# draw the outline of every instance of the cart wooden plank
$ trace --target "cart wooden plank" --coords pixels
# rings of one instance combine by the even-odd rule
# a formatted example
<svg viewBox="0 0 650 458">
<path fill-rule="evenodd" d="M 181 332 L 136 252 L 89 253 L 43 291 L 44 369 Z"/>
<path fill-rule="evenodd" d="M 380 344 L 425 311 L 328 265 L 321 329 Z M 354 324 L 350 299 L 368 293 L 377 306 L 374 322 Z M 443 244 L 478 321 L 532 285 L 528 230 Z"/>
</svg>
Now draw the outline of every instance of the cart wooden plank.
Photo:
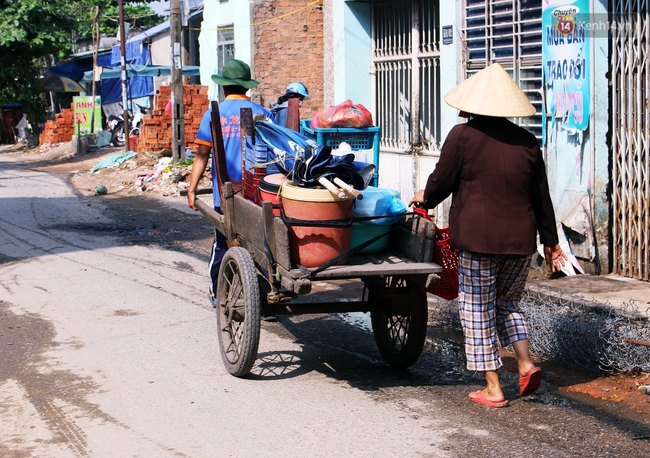
<svg viewBox="0 0 650 458">
<path fill-rule="evenodd" d="M 374 255 L 358 255 L 351 257 L 348 264 L 340 266 L 333 266 L 326 269 L 311 276 L 311 280 L 340 279 L 369 276 L 399 276 L 426 275 L 443 271 L 442 267 L 437 264 L 430 262 L 415 262 L 396 256 L 381 252 Z"/>
<path fill-rule="evenodd" d="M 392 231 L 387 245 L 395 252 L 404 257 L 417 261 L 424 261 L 432 259 L 435 236 L 435 224 L 420 217 L 409 217 L 400 221 Z"/>
</svg>

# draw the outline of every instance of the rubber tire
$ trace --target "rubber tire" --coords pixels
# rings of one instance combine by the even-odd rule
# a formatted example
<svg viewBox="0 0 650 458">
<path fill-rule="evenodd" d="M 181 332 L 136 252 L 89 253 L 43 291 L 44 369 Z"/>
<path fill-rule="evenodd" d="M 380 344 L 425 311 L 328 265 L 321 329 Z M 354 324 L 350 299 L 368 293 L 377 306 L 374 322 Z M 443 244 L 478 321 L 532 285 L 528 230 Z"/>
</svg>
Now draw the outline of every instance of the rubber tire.
<svg viewBox="0 0 650 458">
<path fill-rule="evenodd" d="M 426 292 L 420 289 L 415 283 L 402 279 L 399 286 L 389 286 L 393 279 L 387 278 L 386 287 L 389 291 L 404 290 L 401 300 L 405 300 L 409 308 L 409 315 L 388 316 L 387 309 L 391 304 L 389 299 L 379 293 L 376 289 L 370 288 L 368 299 L 373 307 L 371 314 L 371 321 L 373 332 L 379 351 L 386 362 L 392 367 L 402 369 L 411 366 L 418 360 L 425 343 L 428 317 L 428 309 Z M 381 308 L 374 309 L 375 305 Z M 396 297 L 396 301 L 401 299 Z"/>
<path fill-rule="evenodd" d="M 216 310 L 218 331 L 218 337 L 221 354 L 224 365 L 229 373 L 238 377 L 244 376 L 250 372 L 255 362 L 259 345 L 260 329 L 260 296 L 257 275 L 252 257 L 248 251 L 241 247 L 234 247 L 227 250 L 222 260 L 219 272 L 216 297 L 219 305 Z"/>
<path fill-rule="evenodd" d="M 120 129 L 113 131 L 110 142 L 113 146 L 117 147 L 124 146 L 125 144 L 124 130 L 122 125 Z"/>
</svg>

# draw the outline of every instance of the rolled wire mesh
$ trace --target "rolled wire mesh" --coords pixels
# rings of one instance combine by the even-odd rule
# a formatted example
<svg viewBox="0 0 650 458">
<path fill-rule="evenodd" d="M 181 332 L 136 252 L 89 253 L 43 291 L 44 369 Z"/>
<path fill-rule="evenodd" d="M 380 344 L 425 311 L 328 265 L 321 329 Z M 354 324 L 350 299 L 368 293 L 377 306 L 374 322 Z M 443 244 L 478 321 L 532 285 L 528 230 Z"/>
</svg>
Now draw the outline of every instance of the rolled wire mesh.
<svg viewBox="0 0 650 458">
<path fill-rule="evenodd" d="M 589 303 L 579 298 L 528 290 L 527 288 L 520 302 L 520 307 L 526 318 L 529 329 L 530 354 L 541 360 L 552 360 L 572 368 L 599 371 L 609 373 L 621 373 L 638 371 L 650 372 L 650 346 L 642 344 L 650 344 L 650 325 L 647 315 L 640 314 L 637 305 L 631 301 L 616 309 L 608 304 Z M 430 318 L 436 325 L 456 331 L 462 330 L 459 317 L 457 300 L 448 301 L 437 298 L 429 302 Z"/>
</svg>

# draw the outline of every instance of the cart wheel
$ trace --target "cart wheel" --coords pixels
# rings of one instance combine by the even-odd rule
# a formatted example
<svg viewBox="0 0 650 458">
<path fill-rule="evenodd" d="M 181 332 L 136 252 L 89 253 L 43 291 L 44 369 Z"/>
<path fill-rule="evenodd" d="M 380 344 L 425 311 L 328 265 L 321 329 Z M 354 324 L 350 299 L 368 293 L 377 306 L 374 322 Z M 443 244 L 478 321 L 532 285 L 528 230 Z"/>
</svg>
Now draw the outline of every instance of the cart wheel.
<svg viewBox="0 0 650 458">
<path fill-rule="evenodd" d="M 405 368 L 414 364 L 420 356 L 425 342 L 428 316 L 428 312 L 426 292 L 418 288 L 416 284 L 401 278 L 387 278 L 383 288 L 370 287 L 368 300 L 373 308 L 371 312 L 371 321 L 374 335 L 380 352 L 385 361 L 395 368 Z M 392 309 L 398 306 L 400 313 L 404 313 L 406 308 L 407 314 L 396 314 Z"/>
<path fill-rule="evenodd" d="M 217 321 L 219 336 L 219 344 L 224 365 L 230 374 L 239 377 L 246 375 L 252 369 L 257 355 L 260 331 L 260 299 L 257 276 L 253 260 L 247 250 L 241 247 L 234 247 L 227 250 L 222 260 L 220 268 L 217 289 L 217 298 L 219 305 L 217 309 Z"/>
</svg>

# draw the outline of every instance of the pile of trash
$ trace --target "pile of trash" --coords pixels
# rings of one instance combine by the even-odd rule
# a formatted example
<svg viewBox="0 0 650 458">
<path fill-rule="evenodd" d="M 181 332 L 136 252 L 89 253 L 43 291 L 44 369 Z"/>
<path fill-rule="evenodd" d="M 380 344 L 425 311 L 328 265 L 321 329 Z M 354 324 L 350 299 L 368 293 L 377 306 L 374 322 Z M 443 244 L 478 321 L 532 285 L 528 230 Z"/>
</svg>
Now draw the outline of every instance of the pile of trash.
<svg viewBox="0 0 650 458">
<path fill-rule="evenodd" d="M 193 163 L 193 155 L 188 150 L 186 158 L 174 164 L 171 155 L 171 150 L 165 149 L 157 153 L 138 153 L 131 151 L 111 155 L 103 158 L 92 167 L 87 173 L 98 177 L 98 189 L 102 186 L 106 188 L 108 194 L 117 192 L 129 194 L 154 193 L 166 196 L 179 196 L 182 190 L 188 189 Z M 198 187 L 210 187 L 211 180 L 209 168 Z M 96 192 L 96 194 L 104 194 L 104 192 Z"/>
</svg>

